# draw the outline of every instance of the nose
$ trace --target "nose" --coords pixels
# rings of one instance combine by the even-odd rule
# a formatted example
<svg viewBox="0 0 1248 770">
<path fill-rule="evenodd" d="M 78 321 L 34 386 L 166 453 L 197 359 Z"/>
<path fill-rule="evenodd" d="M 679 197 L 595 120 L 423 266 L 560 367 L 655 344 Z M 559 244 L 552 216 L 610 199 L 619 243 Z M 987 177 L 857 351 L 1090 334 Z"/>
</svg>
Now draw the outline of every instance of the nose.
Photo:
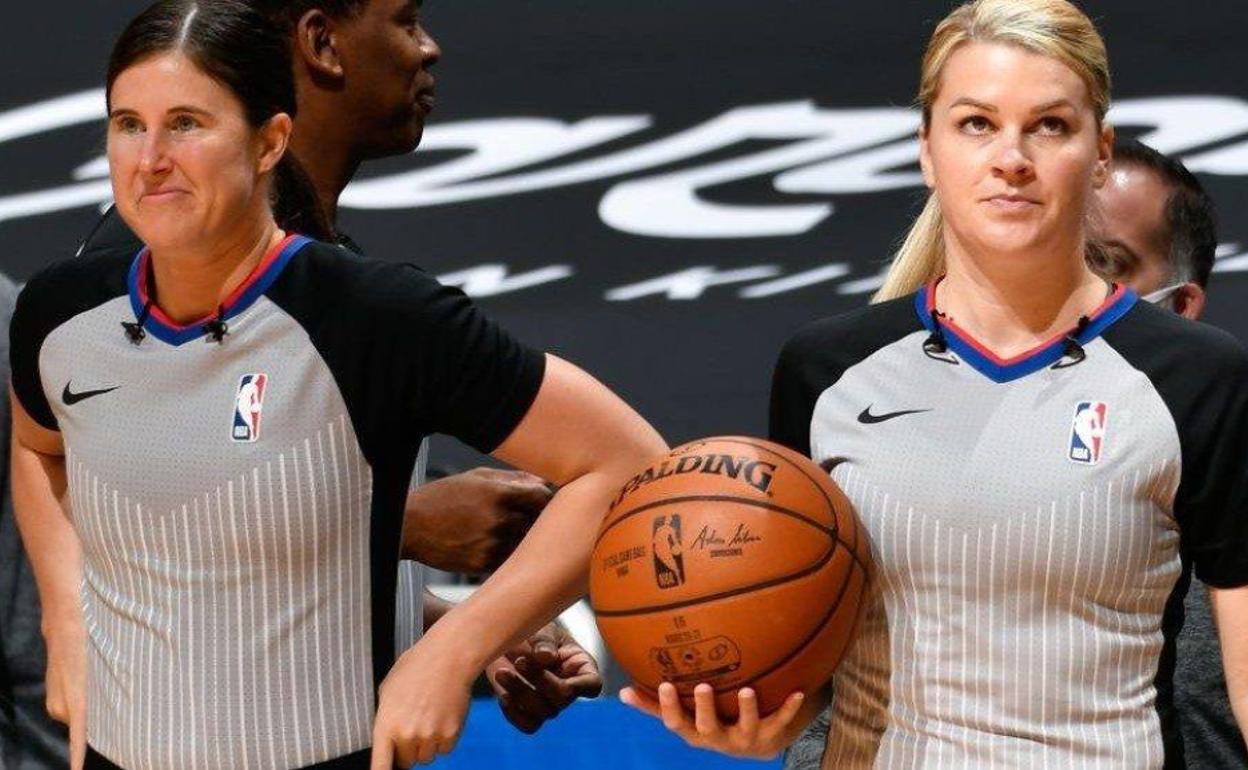
<svg viewBox="0 0 1248 770">
<path fill-rule="evenodd" d="M 149 131 L 144 140 L 139 160 L 139 171 L 146 175 L 161 175 L 168 172 L 172 166 L 167 149 L 166 139 L 162 131 Z"/>
<path fill-rule="evenodd" d="M 1030 181 L 1034 174 L 1034 165 L 1026 150 L 1019 132 L 1003 131 L 1000 135 L 1000 145 L 997 153 L 993 160 L 993 174 L 1012 186 L 1016 186 Z"/>
<path fill-rule="evenodd" d="M 437 42 L 422 25 L 420 28 L 420 47 L 422 55 L 423 67 L 427 69 L 432 67 L 438 63 L 442 57 L 442 50 Z"/>
</svg>

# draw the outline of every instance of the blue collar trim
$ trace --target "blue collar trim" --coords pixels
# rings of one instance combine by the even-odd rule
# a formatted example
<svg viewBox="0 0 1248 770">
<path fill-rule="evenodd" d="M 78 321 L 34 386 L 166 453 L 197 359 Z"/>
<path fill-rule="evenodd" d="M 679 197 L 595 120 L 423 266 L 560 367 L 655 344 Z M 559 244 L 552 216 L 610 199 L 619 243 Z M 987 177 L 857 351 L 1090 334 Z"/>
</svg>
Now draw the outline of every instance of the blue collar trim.
<svg viewBox="0 0 1248 770">
<path fill-rule="evenodd" d="M 190 324 L 180 325 L 172 323 L 154 305 L 147 317 L 143 318 L 143 312 L 147 301 L 146 282 L 143 275 L 148 263 L 148 251 L 146 246 L 135 255 L 127 279 L 130 303 L 136 319 L 143 319 L 143 329 L 156 338 L 172 346 L 178 346 L 206 336 L 205 324 L 215 319 L 215 315 Z M 313 239 L 299 235 L 293 235 L 284 240 L 278 247 L 277 254 L 266 257 L 258 271 L 251 276 L 245 284 L 230 297 L 224 308 L 222 319 L 227 321 L 242 313 L 270 288 L 293 257 Z"/>
<path fill-rule="evenodd" d="M 1061 360 L 1065 353 L 1065 335 L 1058 336 L 1043 345 L 1014 358 L 1003 361 L 994 356 L 953 324 L 941 322 L 940 327 L 950 351 L 985 376 L 997 383 L 1006 383 L 1051 366 Z M 1110 299 L 1090 317 L 1090 323 L 1074 338 L 1078 343 L 1086 346 L 1127 313 L 1140 298 L 1129 288 L 1119 287 Z M 914 307 L 924 327 L 931 333 L 937 330 L 932 317 L 930 300 L 933 285 L 923 287 L 915 296 Z"/>
</svg>

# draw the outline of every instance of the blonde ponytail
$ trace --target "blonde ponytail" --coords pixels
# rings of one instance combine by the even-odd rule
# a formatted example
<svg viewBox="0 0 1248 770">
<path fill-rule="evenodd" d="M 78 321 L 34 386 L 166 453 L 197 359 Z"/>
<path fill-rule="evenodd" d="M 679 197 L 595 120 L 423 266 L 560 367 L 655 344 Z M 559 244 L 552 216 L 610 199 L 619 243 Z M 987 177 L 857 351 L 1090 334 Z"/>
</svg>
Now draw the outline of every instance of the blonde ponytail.
<svg viewBox="0 0 1248 770">
<path fill-rule="evenodd" d="M 905 240 L 898 250 L 887 272 L 883 285 L 872 298 L 873 304 L 904 296 L 913 292 L 943 274 L 945 267 L 943 221 L 938 197 L 933 191 L 929 196 L 923 209 L 913 224 Z"/>
<path fill-rule="evenodd" d="M 971 42 L 988 42 L 1010 45 L 1063 62 L 1083 79 L 1088 88 L 1098 122 L 1103 121 L 1109 108 L 1111 84 L 1107 52 L 1103 40 L 1088 17 L 1068 0 L 974 0 L 955 9 L 936 26 L 923 58 L 917 102 L 925 127 L 930 125 L 932 107 L 937 97 L 945 64 L 957 49 Z M 933 192 L 894 258 L 882 286 L 872 299 L 879 302 L 909 294 L 943 274 L 945 267 L 943 223 L 938 199 Z"/>
</svg>

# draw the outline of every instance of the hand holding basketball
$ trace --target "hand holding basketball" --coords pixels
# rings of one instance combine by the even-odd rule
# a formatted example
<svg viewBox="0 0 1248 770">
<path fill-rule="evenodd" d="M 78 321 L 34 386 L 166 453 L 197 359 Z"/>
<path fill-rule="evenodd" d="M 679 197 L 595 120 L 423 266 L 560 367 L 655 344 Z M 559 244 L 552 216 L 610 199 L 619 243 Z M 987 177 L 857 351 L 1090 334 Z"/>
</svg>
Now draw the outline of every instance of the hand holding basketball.
<svg viewBox="0 0 1248 770">
<path fill-rule="evenodd" d="M 847 498 L 826 473 L 808 459 L 782 446 L 749 437 L 713 437 L 685 444 L 656 459 L 625 485 L 603 521 L 590 565 L 590 597 L 604 641 L 634 682 L 635 692 L 654 704 L 661 683 L 668 683 L 688 711 L 700 711 L 694 688 L 701 683 L 724 722 L 735 720 L 743 691 L 756 717 L 784 710 L 794 692 L 814 693 L 829 680 L 853 638 L 863 607 L 871 560 L 867 539 Z M 718 726 L 703 717 L 700 725 L 714 733 Z M 739 738 L 752 747 L 752 737 Z"/>
<path fill-rule="evenodd" d="M 790 693 L 778 710 L 760 719 L 757 694 L 751 688 L 743 688 L 737 692 L 737 722 L 727 725 L 722 724 L 717 713 L 715 692 L 709 684 L 699 684 L 694 690 L 695 713 L 691 717 L 681 705 L 679 694 L 673 684 L 665 682 L 659 685 L 657 701 L 630 687 L 619 692 L 623 702 L 662 720 L 665 726 L 686 741 L 689 745 L 743 758 L 771 759 L 785 749 L 796 737 L 814 713 L 814 709 L 802 709 L 806 699 L 802 692 Z"/>
</svg>

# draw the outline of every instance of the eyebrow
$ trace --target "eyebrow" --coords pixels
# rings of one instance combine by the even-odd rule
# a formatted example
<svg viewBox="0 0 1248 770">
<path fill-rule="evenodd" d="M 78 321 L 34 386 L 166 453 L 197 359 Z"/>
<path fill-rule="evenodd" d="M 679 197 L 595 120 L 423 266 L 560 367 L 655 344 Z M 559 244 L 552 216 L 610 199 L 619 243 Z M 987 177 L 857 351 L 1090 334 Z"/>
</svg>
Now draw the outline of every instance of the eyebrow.
<svg viewBox="0 0 1248 770">
<path fill-rule="evenodd" d="M 999 112 L 996 106 L 967 97 L 961 97 L 952 103 L 951 108 L 962 106 L 968 106 L 977 108 L 987 112 Z M 1074 108 L 1073 104 L 1068 100 L 1063 98 L 1032 108 L 1031 113 L 1037 113 L 1046 112 L 1061 107 Z"/>
<path fill-rule="evenodd" d="M 188 105 L 177 105 L 166 110 L 166 114 L 181 113 L 190 113 L 210 117 L 212 113 L 204 109 Z M 137 116 L 138 112 L 133 109 L 123 107 L 119 107 L 113 109 L 109 114 L 110 119 L 125 115 L 132 115 Z"/>
</svg>

